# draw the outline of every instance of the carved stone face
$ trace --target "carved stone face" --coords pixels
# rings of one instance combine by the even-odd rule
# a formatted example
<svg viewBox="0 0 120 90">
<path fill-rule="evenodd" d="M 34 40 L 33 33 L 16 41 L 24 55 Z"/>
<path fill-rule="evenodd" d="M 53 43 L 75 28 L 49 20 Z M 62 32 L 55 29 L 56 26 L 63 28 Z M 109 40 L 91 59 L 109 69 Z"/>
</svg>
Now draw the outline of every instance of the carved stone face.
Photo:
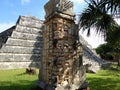
<svg viewBox="0 0 120 90">
<path fill-rule="evenodd" d="M 49 2 L 44 6 L 46 13 L 46 19 L 49 15 L 50 16 L 56 12 L 61 13 L 69 14 L 70 15 L 74 15 L 73 10 L 73 2 L 72 2 L 69 0 L 49 0 Z"/>
</svg>

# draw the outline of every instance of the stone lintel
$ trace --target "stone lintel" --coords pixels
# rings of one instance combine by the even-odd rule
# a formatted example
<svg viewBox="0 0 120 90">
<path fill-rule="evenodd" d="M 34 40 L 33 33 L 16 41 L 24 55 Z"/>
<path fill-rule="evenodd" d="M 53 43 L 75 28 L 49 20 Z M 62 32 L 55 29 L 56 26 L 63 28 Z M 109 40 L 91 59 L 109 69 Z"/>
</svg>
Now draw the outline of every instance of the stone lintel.
<svg viewBox="0 0 120 90">
<path fill-rule="evenodd" d="M 52 14 L 48 17 L 46 19 L 44 22 L 45 23 L 51 19 L 52 18 L 56 17 L 56 16 L 64 19 L 72 21 L 75 20 L 75 15 L 72 15 L 60 12 L 56 12 Z"/>
</svg>

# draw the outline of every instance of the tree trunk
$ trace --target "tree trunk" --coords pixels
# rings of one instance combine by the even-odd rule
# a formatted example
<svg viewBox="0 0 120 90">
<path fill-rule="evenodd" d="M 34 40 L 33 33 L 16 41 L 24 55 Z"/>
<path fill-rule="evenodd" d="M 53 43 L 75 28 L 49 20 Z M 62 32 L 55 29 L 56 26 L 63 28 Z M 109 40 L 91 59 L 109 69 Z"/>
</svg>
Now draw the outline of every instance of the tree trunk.
<svg viewBox="0 0 120 90">
<path fill-rule="evenodd" d="M 120 59 L 118 59 L 118 65 L 120 68 Z"/>
</svg>

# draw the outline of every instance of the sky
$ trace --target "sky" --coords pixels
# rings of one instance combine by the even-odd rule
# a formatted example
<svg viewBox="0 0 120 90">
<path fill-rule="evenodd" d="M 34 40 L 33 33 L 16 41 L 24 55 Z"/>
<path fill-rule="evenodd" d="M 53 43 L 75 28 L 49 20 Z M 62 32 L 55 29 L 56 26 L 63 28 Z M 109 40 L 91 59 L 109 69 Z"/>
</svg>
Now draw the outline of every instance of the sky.
<svg viewBox="0 0 120 90">
<path fill-rule="evenodd" d="M 50 0 L 0 0 L 0 32 L 1 32 L 7 29 L 16 24 L 17 20 L 20 15 L 22 16 L 26 16 L 29 15 L 34 16 L 42 20 L 44 20 L 45 13 L 44 11 L 44 7 L 45 3 L 46 3 Z M 80 34 L 84 37 L 93 48 L 96 48 L 99 44 L 104 43 L 104 42 L 103 38 L 102 38 L 98 36 L 94 33 L 91 33 L 91 36 L 89 37 L 86 36 L 86 33 L 84 33 L 80 32 Z M 74 11 L 77 17 L 87 6 L 85 2 L 84 1 L 84 0 L 70 0 L 73 1 L 74 5 Z"/>
</svg>

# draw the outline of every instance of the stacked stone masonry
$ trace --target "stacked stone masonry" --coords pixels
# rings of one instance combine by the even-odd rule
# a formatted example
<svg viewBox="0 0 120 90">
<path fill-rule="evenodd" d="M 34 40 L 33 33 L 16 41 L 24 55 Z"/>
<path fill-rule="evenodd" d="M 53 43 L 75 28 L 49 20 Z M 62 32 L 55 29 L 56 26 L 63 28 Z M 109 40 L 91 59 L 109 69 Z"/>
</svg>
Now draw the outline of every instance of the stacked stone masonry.
<svg viewBox="0 0 120 90">
<path fill-rule="evenodd" d="M 82 48 L 79 44 L 77 47 L 78 48 L 77 51 L 73 49 L 73 45 L 75 41 L 73 36 L 74 34 L 74 28 L 73 29 L 70 27 L 74 27 L 74 24 L 73 22 L 60 18 L 55 18 L 50 21 L 46 23 L 46 29 L 44 31 L 44 47 L 45 47 L 43 52 L 43 58 L 44 76 L 44 80 L 50 84 L 52 84 L 54 83 L 52 79 L 55 79 L 57 75 L 57 84 L 61 84 L 63 80 L 69 81 L 69 83 L 72 83 L 71 78 L 73 78 L 74 77 L 70 75 L 74 75 L 72 69 L 81 66 L 79 63 L 80 61 L 82 65 L 82 59 L 79 59 L 82 54 Z M 52 24 L 53 22 L 53 26 L 51 26 Z M 64 74 L 64 79 L 63 77 Z M 77 60 L 79 61 L 76 61 Z"/>
<path fill-rule="evenodd" d="M 103 61 L 100 57 L 100 56 L 96 54 L 95 50 L 93 50 L 93 48 L 89 45 L 87 41 L 85 41 L 85 39 L 80 35 L 79 34 L 79 39 L 82 45 L 83 49 L 83 65 L 88 65 L 89 66 L 88 69 L 95 73 L 99 70 L 104 62 Z"/>
<path fill-rule="evenodd" d="M 31 63 L 32 62 L 38 62 L 36 67 L 39 67 L 40 63 L 42 56 L 41 58 L 42 52 L 42 46 L 43 38 L 42 34 L 44 30 L 44 26 L 43 21 L 40 20 L 35 18 L 36 17 L 28 16 L 20 16 L 20 17 L 16 25 L 5 31 L 1 33 L 0 34 L 0 69 L 6 69 L 17 68 L 28 67 Z M 84 65 L 88 64 L 92 64 L 91 65 L 89 69 L 94 71 L 95 72 L 100 69 L 101 66 L 103 62 L 102 61 L 92 48 L 84 39 L 82 36 L 79 36 L 81 44 L 82 44 L 83 50 L 83 63 Z M 29 25 L 31 24 L 27 22 L 34 22 L 33 25 Z M 34 23 L 39 23 L 39 25 L 37 24 Z M 27 23 L 28 24 L 26 24 L 23 23 Z"/>
<path fill-rule="evenodd" d="M 73 7 L 73 3 L 69 0 L 49 0 L 47 4 L 45 4 L 45 9 L 46 15 L 44 23 L 45 24 L 45 28 L 43 32 L 43 58 L 41 63 L 42 65 L 40 71 L 42 71 L 43 72 L 39 74 L 39 81 L 38 86 L 39 86 L 45 90 L 74 90 L 81 88 L 81 86 L 85 81 L 86 77 L 85 76 L 85 69 L 83 65 L 82 58 L 82 46 L 79 42 L 77 36 L 78 38 L 78 29 L 76 29 L 76 25 L 74 21 Z"/>
<path fill-rule="evenodd" d="M 0 42 L 1 47 L 0 52 L 0 69 L 10 69 L 17 68 L 30 67 L 28 66 L 34 67 L 38 67 L 40 66 L 40 62 L 42 55 L 42 44 L 43 38 L 42 34 L 44 27 L 43 21 L 40 20 L 35 17 L 31 16 L 20 16 L 15 26 L 1 33 L 0 34 L 0 38 L 2 42 Z M 6 36 L 8 38 L 3 38 Z"/>
</svg>

